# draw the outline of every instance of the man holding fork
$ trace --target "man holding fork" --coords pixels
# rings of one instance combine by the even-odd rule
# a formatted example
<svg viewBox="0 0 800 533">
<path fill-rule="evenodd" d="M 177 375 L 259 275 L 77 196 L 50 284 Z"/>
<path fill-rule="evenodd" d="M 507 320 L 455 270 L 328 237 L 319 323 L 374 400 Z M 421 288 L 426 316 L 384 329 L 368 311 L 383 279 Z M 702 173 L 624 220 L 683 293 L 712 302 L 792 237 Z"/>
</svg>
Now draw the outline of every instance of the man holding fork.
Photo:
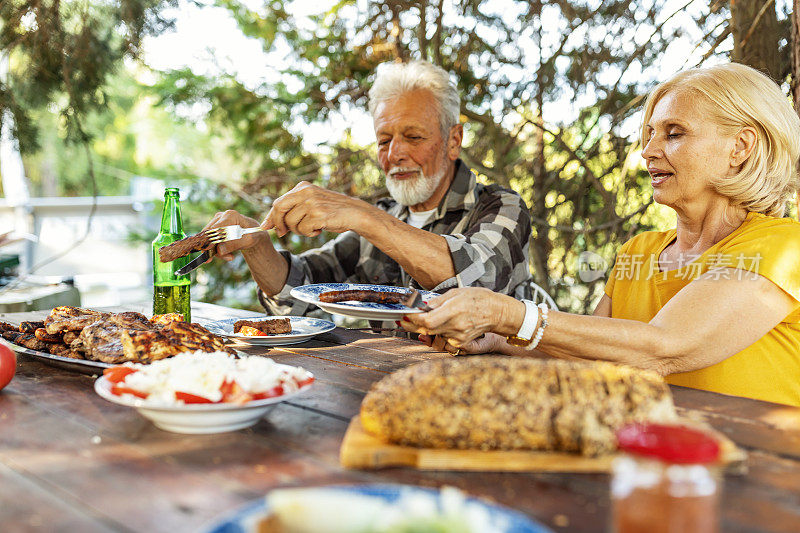
<svg viewBox="0 0 800 533">
<path fill-rule="evenodd" d="M 294 287 L 314 283 L 363 283 L 403 286 L 442 292 L 452 287 L 477 286 L 523 298 L 530 278 L 527 249 L 532 227 L 525 202 L 515 193 L 495 185 L 478 184 L 475 174 L 459 159 L 464 129 L 459 122 L 461 100 L 446 71 L 427 62 L 417 61 L 409 63 L 386 63 L 380 68 L 368 98 L 378 144 L 378 157 L 391 198 L 379 200 L 377 206 L 303 181 L 276 200 L 261 227 L 284 235 L 290 231 L 312 237 L 326 230 L 341 234 L 321 247 L 296 255 L 275 249 L 267 233 L 254 233 L 218 245 L 217 254 L 228 262 L 236 251 L 241 251 L 259 288 L 259 298 L 270 314 L 304 315 L 309 304 L 293 300 L 288 293 Z M 231 210 L 215 214 L 205 230 L 236 224 L 248 229 L 259 225 L 257 221 Z"/>
</svg>

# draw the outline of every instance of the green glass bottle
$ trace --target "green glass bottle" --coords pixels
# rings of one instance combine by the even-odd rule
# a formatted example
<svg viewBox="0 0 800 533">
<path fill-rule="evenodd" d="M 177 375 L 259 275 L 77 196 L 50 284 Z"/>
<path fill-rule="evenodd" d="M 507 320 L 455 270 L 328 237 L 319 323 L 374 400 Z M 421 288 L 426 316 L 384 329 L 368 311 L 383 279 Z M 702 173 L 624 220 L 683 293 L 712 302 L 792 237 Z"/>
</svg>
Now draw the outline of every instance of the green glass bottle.
<svg viewBox="0 0 800 533">
<path fill-rule="evenodd" d="M 161 263 L 159 256 L 159 248 L 186 237 L 182 225 L 179 192 L 178 188 L 166 188 L 164 195 L 164 202 L 160 230 L 152 245 L 153 271 L 154 281 L 153 314 L 180 313 L 188 323 L 191 319 L 190 275 L 176 275 L 175 271 L 189 263 L 190 257 L 179 258 L 171 262 Z"/>
</svg>

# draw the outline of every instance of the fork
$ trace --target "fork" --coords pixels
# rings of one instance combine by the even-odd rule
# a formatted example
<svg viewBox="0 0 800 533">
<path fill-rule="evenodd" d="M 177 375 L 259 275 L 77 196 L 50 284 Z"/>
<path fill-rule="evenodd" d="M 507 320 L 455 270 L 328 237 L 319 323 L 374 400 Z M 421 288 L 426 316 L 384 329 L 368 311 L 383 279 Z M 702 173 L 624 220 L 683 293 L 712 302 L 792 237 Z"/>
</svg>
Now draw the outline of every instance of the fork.
<svg viewBox="0 0 800 533">
<path fill-rule="evenodd" d="M 243 228 L 239 225 L 231 225 L 222 227 L 215 228 L 206 232 L 206 236 L 208 237 L 211 244 L 217 244 L 242 238 L 246 234 L 264 231 L 268 231 L 266 229 L 259 227 L 247 228 Z"/>
</svg>

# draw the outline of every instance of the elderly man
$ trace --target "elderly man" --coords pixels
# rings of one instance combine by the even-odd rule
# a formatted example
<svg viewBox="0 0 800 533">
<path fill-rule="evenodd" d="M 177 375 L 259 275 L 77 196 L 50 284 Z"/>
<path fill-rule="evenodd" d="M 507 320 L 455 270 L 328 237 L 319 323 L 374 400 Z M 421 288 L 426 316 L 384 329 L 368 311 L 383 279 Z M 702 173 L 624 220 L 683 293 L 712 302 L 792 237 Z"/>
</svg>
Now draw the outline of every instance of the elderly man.
<svg viewBox="0 0 800 533">
<path fill-rule="evenodd" d="M 217 252 L 224 260 L 231 260 L 233 251 L 241 250 L 259 289 L 259 298 L 270 313 L 301 315 L 309 304 L 291 300 L 288 292 L 294 287 L 310 283 L 345 282 L 409 286 L 437 291 L 466 286 L 479 286 L 522 298 L 529 276 L 527 247 L 531 231 L 526 205 L 517 194 L 494 185 L 480 185 L 471 171 L 459 158 L 464 129 L 459 123 L 460 104 L 458 94 L 446 71 L 427 62 L 417 61 L 405 64 L 389 63 L 382 65 L 369 95 L 369 108 L 374 121 L 380 163 L 391 198 L 378 201 L 377 206 L 303 181 L 275 201 L 262 226 L 284 236 L 289 231 L 312 237 L 325 230 L 341 234 L 320 248 L 297 255 L 275 250 L 267 233 L 255 233 L 219 246 Z M 237 224 L 252 228 L 259 223 L 235 211 L 217 213 L 206 228 Z"/>
</svg>

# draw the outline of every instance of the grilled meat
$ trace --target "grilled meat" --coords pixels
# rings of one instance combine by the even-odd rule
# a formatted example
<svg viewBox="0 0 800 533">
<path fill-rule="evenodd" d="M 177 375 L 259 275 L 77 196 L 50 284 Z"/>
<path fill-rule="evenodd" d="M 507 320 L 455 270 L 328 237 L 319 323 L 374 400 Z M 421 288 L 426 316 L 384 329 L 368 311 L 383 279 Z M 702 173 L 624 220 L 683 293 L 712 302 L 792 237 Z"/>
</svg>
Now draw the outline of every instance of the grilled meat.
<svg viewBox="0 0 800 533">
<path fill-rule="evenodd" d="M 43 351 L 47 352 L 48 343 L 46 343 L 38 339 L 33 334 L 20 332 L 11 332 L 5 331 L 2 336 L 7 340 L 18 345 L 32 350 Z"/>
<path fill-rule="evenodd" d="M 70 306 L 59 306 L 52 309 L 50 314 L 45 320 L 45 325 L 50 320 L 69 318 L 84 315 L 97 315 L 108 314 L 85 308 Z"/>
<path fill-rule="evenodd" d="M 637 420 L 671 420 L 676 416 L 669 389 L 658 374 L 603 362 L 576 362 L 495 357 L 474 357 L 432 361 L 412 366 L 391 374 L 373 386 L 361 405 L 361 421 L 367 431 L 389 442 L 423 447 L 473 449 L 528 449 L 579 452 L 589 457 L 613 452 L 616 447 L 614 432 L 625 423 Z"/>
<path fill-rule="evenodd" d="M 49 344 L 49 351 L 52 355 L 56 355 L 61 357 L 65 357 L 73 359 L 85 359 L 82 353 L 76 350 L 71 349 L 70 347 L 63 344 Z"/>
<path fill-rule="evenodd" d="M 55 318 L 49 317 L 45 322 L 45 328 L 48 334 L 62 334 L 68 331 L 72 331 L 79 332 L 89 325 L 95 322 L 106 320 L 110 315 L 108 312 L 101 314 L 85 314 L 67 317 Z"/>
<path fill-rule="evenodd" d="M 159 326 L 163 326 L 172 322 L 180 322 L 184 321 L 183 315 L 179 313 L 165 313 L 167 314 L 154 315 L 149 321 L 154 325 Z"/>
<path fill-rule="evenodd" d="M 0 336 L 9 341 L 9 342 L 13 342 L 13 340 L 17 337 L 22 334 L 22 333 L 15 329 L 13 330 L 9 329 L 5 329 L 5 330 L 0 331 Z"/>
<path fill-rule="evenodd" d="M 216 351 L 235 352 L 225 347 L 222 339 L 197 324 L 184 323 L 182 316 L 176 313 L 157 316 L 151 321 L 138 312 L 108 313 L 68 306 L 62 306 L 54 309 L 42 324 L 31 322 L 26 326 L 29 330 L 33 325 L 41 326 L 33 330 L 33 334 L 20 331 L 18 326 L 0 321 L 0 335 L 12 342 L 30 349 L 46 352 L 63 357 L 93 360 L 115 364 L 127 361 L 148 362 L 186 351 Z"/>
<path fill-rule="evenodd" d="M 329 303 L 333 303 L 347 301 L 354 301 L 378 303 L 391 304 L 402 304 L 409 295 L 408 293 L 394 292 L 385 292 L 372 290 L 354 289 L 353 290 L 331 291 L 320 293 L 318 298 L 320 302 Z"/>
<path fill-rule="evenodd" d="M 35 333 L 36 329 L 44 328 L 44 321 L 22 321 L 19 327 L 19 331 L 27 333 Z"/>
<path fill-rule="evenodd" d="M 129 330 L 122 333 L 121 338 L 126 359 L 146 363 L 172 356 L 187 351 L 199 351 L 208 352 L 223 351 L 229 353 L 236 353 L 225 346 L 222 338 L 213 334 L 199 324 L 180 322 L 173 322 L 156 331 L 139 331 Z"/>
<path fill-rule="evenodd" d="M 113 314 L 102 320 L 97 320 L 83 328 L 79 336 L 80 344 L 70 346 L 74 348 L 81 348 L 85 355 L 86 359 L 100 361 L 115 364 L 130 360 L 125 358 L 121 338 L 123 332 L 130 330 L 147 330 L 153 328 L 145 316 L 139 313 L 131 312 L 124 313 Z"/>
<path fill-rule="evenodd" d="M 206 231 L 199 233 L 174 242 L 159 249 L 159 258 L 162 263 L 173 261 L 179 258 L 184 257 L 192 253 L 211 249 L 215 246 L 210 241 Z"/>
<path fill-rule="evenodd" d="M 292 331 L 290 318 L 279 318 L 277 319 L 270 319 L 258 321 L 240 320 L 235 322 L 233 328 L 233 333 L 239 333 L 243 326 L 247 326 L 255 328 L 265 335 L 286 334 Z"/>
<path fill-rule="evenodd" d="M 61 343 L 63 338 L 63 334 L 55 334 L 55 335 L 47 333 L 44 327 L 40 327 L 33 332 L 36 338 L 44 342 L 53 343 Z"/>
</svg>

